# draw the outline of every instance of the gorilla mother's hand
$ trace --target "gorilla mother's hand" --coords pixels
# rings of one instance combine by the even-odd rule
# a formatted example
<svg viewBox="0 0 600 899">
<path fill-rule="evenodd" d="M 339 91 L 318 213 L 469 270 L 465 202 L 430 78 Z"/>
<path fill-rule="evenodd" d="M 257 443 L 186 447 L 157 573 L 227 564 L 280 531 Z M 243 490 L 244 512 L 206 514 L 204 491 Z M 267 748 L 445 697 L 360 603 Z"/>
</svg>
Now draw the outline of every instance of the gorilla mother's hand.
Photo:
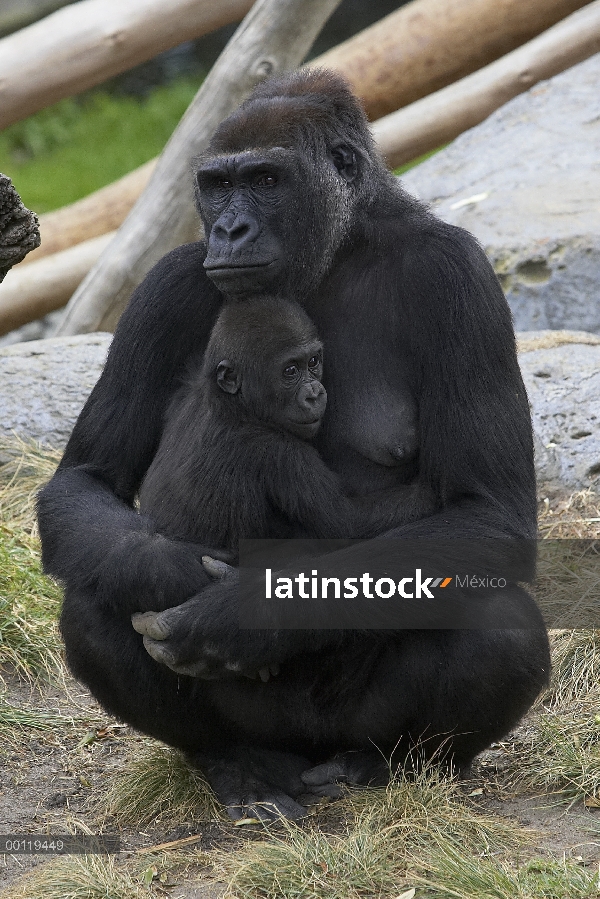
<svg viewBox="0 0 600 899">
<path fill-rule="evenodd" d="M 120 535 L 97 569 L 97 595 L 102 602 L 113 607 L 120 615 L 149 610 L 158 611 L 173 607 L 197 595 L 211 582 L 211 577 L 201 561 L 208 548 L 166 537 L 154 531 L 139 530 Z M 231 553 L 214 551 L 223 560 L 231 559 Z"/>
<path fill-rule="evenodd" d="M 208 679 L 214 679 L 234 675 L 241 675 L 266 681 L 280 670 L 277 663 L 263 664 L 255 657 L 259 647 L 247 636 L 253 632 L 244 631 L 243 642 L 240 638 L 237 617 L 239 586 L 239 570 L 221 561 L 206 556 L 202 559 L 205 571 L 215 579 L 201 594 L 176 607 L 159 612 L 146 612 L 132 615 L 133 628 L 144 637 L 144 646 L 152 658 L 179 674 Z"/>
</svg>

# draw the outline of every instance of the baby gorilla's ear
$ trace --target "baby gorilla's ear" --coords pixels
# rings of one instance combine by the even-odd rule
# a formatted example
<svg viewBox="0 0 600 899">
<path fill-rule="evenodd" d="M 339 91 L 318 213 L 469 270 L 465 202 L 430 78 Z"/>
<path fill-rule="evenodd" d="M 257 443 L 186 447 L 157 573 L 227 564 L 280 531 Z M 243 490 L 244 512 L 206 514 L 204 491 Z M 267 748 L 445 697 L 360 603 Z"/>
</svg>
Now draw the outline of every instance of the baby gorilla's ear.
<svg viewBox="0 0 600 899">
<path fill-rule="evenodd" d="M 241 385 L 241 374 L 229 360 L 222 360 L 218 365 L 216 374 L 218 387 L 225 392 L 231 394 L 235 394 L 239 392 Z"/>
</svg>

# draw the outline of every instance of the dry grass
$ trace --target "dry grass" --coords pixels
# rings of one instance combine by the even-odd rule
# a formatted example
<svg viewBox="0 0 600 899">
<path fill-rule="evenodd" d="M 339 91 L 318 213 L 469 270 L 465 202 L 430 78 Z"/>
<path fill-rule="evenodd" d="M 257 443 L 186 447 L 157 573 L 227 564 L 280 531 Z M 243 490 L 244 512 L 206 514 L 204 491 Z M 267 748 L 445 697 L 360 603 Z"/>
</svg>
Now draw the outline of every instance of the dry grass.
<svg viewBox="0 0 600 899">
<path fill-rule="evenodd" d="M 544 616 L 547 626 L 551 629 L 570 628 L 591 628 L 600 627 L 600 540 L 568 539 L 549 539 L 540 541 L 539 546 L 535 595 Z"/>
<path fill-rule="evenodd" d="M 229 882 L 228 896 L 244 899 L 280 899 L 284 897 L 310 897 L 314 899 L 358 899 L 362 897 L 396 897 L 418 885 L 428 872 L 431 861 L 449 842 L 455 842 L 464 858 L 480 861 L 497 853 L 516 852 L 528 843 L 528 832 L 500 818 L 475 813 L 458 795 L 456 784 L 433 768 L 410 780 L 394 779 L 386 789 L 353 791 L 336 808 L 343 813 L 343 823 L 327 834 L 325 822 L 305 827 L 286 822 L 263 841 L 247 843 L 234 857 L 225 853 L 218 854 L 217 864 Z"/>
<path fill-rule="evenodd" d="M 113 857 L 83 855 L 81 856 L 66 856 L 42 866 L 20 880 L 12 887 L 2 893 L 2 899 L 146 899 L 155 893 L 150 894 L 142 876 L 137 876 L 126 867 L 119 864 Z"/>
<path fill-rule="evenodd" d="M 553 670 L 550 688 L 544 697 L 544 703 L 558 710 L 568 707 L 573 703 L 584 702 L 590 704 L 590 710 L 595 708 L 600 714 L 600 630 L 592 629 L 556 631 L 551 635 Z"/>
<path fill-rule="evenodd" d="M 413 779 L 395 779 L 386 790 L 352 791 L 345 800 L 300 826 L 288 822 L 264 828 L 264 839 L 248 841 L 239 851 L 210 853 L 216 869 L 229 881 L 228 894 L 243 899 L 390 899 L 415 891 L 415 899 L 456 896 L 465 899 L 576 899 L 599 895 L 597 873 L 571 862 L 549 858 L 531 860 L 528 834 L 513 823 L 474 811 L 453 782 L 433 769 Z M 600 630 L 562 631 L 553 634 L 554 674 L 552 684 L 521 736 L 512 746 L 507 789 L 552 792 L 568 800 L 600 798 Z M 25 675 L 59 666 L 59 646 L 55 626 L 59 601 L 59 589 L 40 574 L 33 518 L 35 492 L 51 475 L 59 456 L 30 445 L 13 445 L 11 460 L 0 467 L 0 558 L 0 604 L 0 661 L 16 665 Z M 193 821 L 219 818 L 222 813 L 203 779 L 177 752 L 149 741 L 135 748 L 126 769 L 110 781 L 101 811 L 113 815 L 120 825 Z M 148 858 L 122 861 L 97 856 L 62 858 L 41 867 L 3 895 L 3 899 L 128 899 L 168 894 L 167 871 L 185 862 L 206 865 L 206 857 L 189 852 L 162 864 Z M 539 587 L 557 607 L 573 599 L 593 601 L 594 550 L 589 540 L 600 537 L 600 497 L 591 491 L 581 491 L 569 497 L 549 497 L 540 508 L 540 531 L 549 541 L 542 552 Z M 0 706 L 9 728 L 44 726 L 43 716 Z M 554 540 L 568 541 L 568 557 L 554 548 Z"/>
<path fill-rule="evenodd" d="M 189 764 L 181 753 L 164 745 L 148 740 L 138 746 L 129 759 L 126 770 L 112 776 L 106 793 L 101 802 L 103 815 L 112 815 L 119 824 L 133 824 L 141 826 L 154 822 L 181 824 L 187 821 L 220 819 L 224 817 L 222 809 L 200 772 Z"/>
<path fill-rule="evenodd" d="M 424 886 L 426 891 L 417 893 L 417 899 L 428 897 L 447 897 L 451 899 L 596 899 L 599 894 L 598 873 L 566 859 L 534 858 L 519 864 L 511 860 L 494 858 L 483 858 L 466 854 L 463 847 L 453 840 L 440 842 L 425 865 L 426 873 L 416 872 L 413 878 L 415 884 Z"/>
<path fill-rule="evenodd" d="M 600 493 L 591 488 L 569 494 L 542 497 L 538 510 L 538 517 L 540 536 L 545 539 L 593 539 L 600 538 Z"/>
<path fill-rule="evenodd" d="M 538 572 L 535 594 L 542 608 L 545 619 L 550 628 L 594 628 L 600 625 L 600 494 L 590 489 L 567 495 L 544 498 L 539 507 L 539 527 L 541 538 L 538 559 Z"/>
<path fill-rule="evenodd" d="M 35 494 L 52 474 L 60 457 L 59 452 L 17 439 L 3 438 L 0 442 L 0 518 L 0 667 L 9 666 L 27 678 L 53 677 L 63 672 L 62 651 L 57 625 L 61 594 L 58 586 L 42 574 L 39 558 L 39 544 L 36 534 L 35 511 Z"/>
<path fill-rule="evenodd" d="M 29 531 L 35 530 L 35 499 L 38 491 L 50 478 L 54 472 L 62 455 L 59 451 L 14 437 L 10 439 L 4 438 L 0 439 L 0 482 L 0 521 L 9 522 L 14 527 L 19 527 Z"/>
<path fill-rule="evenodd" d="M 198 876 L 203 877 L 203 885 L 211 881 L 205 875 L 205 871 L 211 864 L 210 855 L 199 850 L 180 849 L 171 851 L 138 852 L 125 858 L 116 856 L 84 855 L 67 856 L 55 858 L 19 880 L 16 884 L 1 893 L 2 899 L 150 899 L 154 897 L 171 897 L 177 899 L 181 894 L 179 889 L 172 890 L 188 880 L 197 881 Z"/>
<path fill-rule="evenodd" d="M 522 728 L 514 742 L 505 744 L 510 758 L 506 787 L 517 792 L 536 792 L 555 795 L 557 801 L 571 802 L 582 799 L 592 806 L 600 799 L 600 629 L 588 627 L 584 629 L 557 630 L 551 633 L 553 670 L 550 688 L 541 698 L 526 728 Z M 540 511 L 541 548 L 537 588 L 546 614 L 553 613 L 556 624 L 571 623 L 578 614 L 589 624 L 597 621 L 600 599 L 600 494 L 586 489 L 567 496 L 543 499 Z"/>
<path fill-rule="evenodd" d="M 12 668 L 25 677 L 32 679 L 41 676 L 50 680 L 63 673 L 62 648 L 57 625 L 61 594 L 58 585 L 42 574 L 39 558 L 38 540 L 27 531 L 0 522 L 0 670 L 4 667 Z"/>
<path fill-rule="evenodd" d="M 507 745 L 510 761 L 507 771 L 507 787 L 516 792 L 532 792 L 554 795 L 556 801 L 573 802 L 582 799 L 593 808 L 600 799 L 600 630 L 555 631 L 551 636 L 553 671 L 550 687 L 541 698 L 528 726 L 520 730 L 516 739 Z"/>
<path fill-rule="evenodd" d="M 533 720 L 530 726 L 511 743 L 505 745 L 509 751 L 510 761 L 507 773 L 507 787 L 511 792 L 553 795 L 557 802 L 573 802 L 582 799 L 593 808 L 600 799 L 600 716 L 582 702 L 567 709 L 542 711 Z"/>
</svg>

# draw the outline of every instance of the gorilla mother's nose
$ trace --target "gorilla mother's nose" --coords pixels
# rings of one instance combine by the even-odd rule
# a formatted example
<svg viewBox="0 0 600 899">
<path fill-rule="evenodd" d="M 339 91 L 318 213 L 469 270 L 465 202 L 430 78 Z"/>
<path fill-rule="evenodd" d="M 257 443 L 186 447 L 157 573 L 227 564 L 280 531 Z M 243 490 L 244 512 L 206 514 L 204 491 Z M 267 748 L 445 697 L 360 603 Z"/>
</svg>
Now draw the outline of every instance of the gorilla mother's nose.
<svg viewBox="0 0 600 899">
<path fill-rule="evenodd" d="M 243 214 L 237 214 L 234 216 L 223 216 L 217 220 L 213 226 L 211 233 L 211 243 L 217 242 L 222 245 L 228 245 L 237 249 L 241 248 L 245 244 L 253 242 L 259 233 L 258 225 L 255 219 L 249 215 Z"/>
</svg>

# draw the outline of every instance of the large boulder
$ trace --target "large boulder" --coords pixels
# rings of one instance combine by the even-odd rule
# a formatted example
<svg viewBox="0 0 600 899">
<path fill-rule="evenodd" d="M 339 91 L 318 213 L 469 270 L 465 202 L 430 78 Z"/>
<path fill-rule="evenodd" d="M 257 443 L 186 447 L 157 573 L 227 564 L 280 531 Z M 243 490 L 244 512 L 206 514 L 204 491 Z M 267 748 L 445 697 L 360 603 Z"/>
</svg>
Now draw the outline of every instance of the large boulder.
<svg viewBox="0 0 600 899">
<path fill-rule="evenodd" d="M 0 438 L 11 438 L 14 434 L 25 439 L 32 439 L 49 446 L 63 448 L 82 407 L 102 370 L 112 335 L 103 332 L 72 337 L 55 338 L 16 344 L 0 349 Z"/>
<path fill-rule="evenodd" d="M 600 154 L 600 53 L 584 62 L 516 97 L 479 125 L 457 138 L 452 144 L 402 177 L 406 189 L 429 203 L 441 218 L 470 230 L 484 246 L 497 271 L 511 307 L 517 330 L 558 329 L 580 329 L 600 334 Z"/>
</svg>

